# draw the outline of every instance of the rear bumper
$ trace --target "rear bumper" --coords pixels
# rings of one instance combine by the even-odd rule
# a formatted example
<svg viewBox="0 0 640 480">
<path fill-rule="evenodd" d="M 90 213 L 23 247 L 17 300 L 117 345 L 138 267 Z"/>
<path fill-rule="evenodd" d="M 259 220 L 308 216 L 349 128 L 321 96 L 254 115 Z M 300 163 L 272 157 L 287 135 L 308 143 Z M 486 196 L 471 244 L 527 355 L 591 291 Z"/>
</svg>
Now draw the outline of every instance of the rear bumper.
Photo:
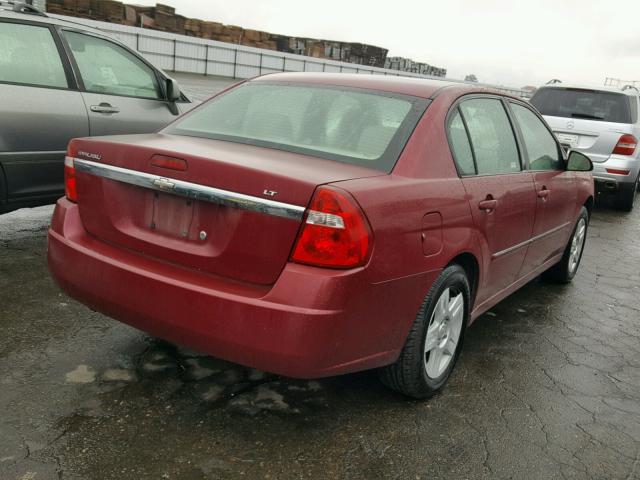
<svg viewBox="0 0 640 480">
<path fill-rule="evenodd" d="M 618 191 L 621 185 L 628 184 L 634 184 L 640 173 L 640 160 L 630 157 L 616 155 L 612 155 L 606 161 L 599 163 L 594 162 L 593 177 L 598 191 Z M 607 169 L 629 171 L 629 175 L 624 175 L 608 172 Z"/>
<path fill-rule="evenodd" d="M 286 265 L 276 284 L 266 287 L 243 284 L 167 264 L 97 240 L 84 230 L 76 205 L 61 198 L 56 206 L 49 235 L 48 261 L 51 273 L 60 286 L 73 297 L 94 309 L 151 334 L 233 362 L 292 377 L 309 378 L 328 376 L 378 367 L 393 362 L 397 357 L 423 296 L 437 275 L 437 271 L 394 281 L 372 284 L 366 281 L 365 270 L 335 271 L 292 264 Z"/>
</svg>

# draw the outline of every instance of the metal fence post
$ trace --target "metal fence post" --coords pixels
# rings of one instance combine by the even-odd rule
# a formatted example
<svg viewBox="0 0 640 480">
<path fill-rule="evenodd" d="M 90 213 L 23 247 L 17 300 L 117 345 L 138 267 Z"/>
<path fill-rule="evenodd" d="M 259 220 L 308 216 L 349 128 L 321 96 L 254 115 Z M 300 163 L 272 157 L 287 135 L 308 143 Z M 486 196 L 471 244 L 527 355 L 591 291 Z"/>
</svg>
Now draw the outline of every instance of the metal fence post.
<svg viewBox="0 0 640 480">
<path fill-rule="evenodd" d="M 208 61 L 209 53 L 209 45 L 205 45 L 205 68 L 204 75 L 207 76 L 208 74 L 208 67 L 209 59 Z"/>
<path fill-rule="evenodd" d="M 177 41 L 175 38 L 173 41 L 173 70 L 175 73 L 176 69 L 176 65 L 177 49 Z"/>
<path fill-rule="evenodd" d="M 234 55 L 233 72 L 233 76 L 234 80 L 236 78 L 237 70 L 237 66 L 238 48 L 234 49 Z"/>
</svg>

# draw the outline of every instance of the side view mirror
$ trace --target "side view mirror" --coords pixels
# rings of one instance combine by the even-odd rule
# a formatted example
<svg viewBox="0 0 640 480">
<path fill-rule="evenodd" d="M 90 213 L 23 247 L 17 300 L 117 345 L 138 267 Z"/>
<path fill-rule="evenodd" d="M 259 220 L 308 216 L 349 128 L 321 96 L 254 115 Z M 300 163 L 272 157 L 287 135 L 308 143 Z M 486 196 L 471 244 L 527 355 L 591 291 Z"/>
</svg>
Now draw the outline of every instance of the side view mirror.
<svg viewBox="0 0 640 480">
<path fill-rule="evenodd" d="M 567 163 L 567 171 L 583 171 L 585 172 L 593 170 L 593 164 L 589 157 L 580 152 L 573 150 L 569 152 Z"/>
<path fill-rule="evenodd" d="M 179 86 L 177 81 L 171 78 L 167 78 L 166 81 L 167 100 L 171 102 L 175 102 L 180 98 L 181 94 Z"/>
</svg>

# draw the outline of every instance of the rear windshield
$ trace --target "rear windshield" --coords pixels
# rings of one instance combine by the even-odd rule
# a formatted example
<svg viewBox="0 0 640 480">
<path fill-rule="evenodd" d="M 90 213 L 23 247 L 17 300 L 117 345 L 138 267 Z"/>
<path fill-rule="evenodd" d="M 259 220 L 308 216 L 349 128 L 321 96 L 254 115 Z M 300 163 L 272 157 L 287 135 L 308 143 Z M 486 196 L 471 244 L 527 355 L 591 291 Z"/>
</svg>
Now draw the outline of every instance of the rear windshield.
<svg viewBox="0 0 640 480">
<path fill-rule="evenodd" d="M 428 103 L 426 99 L 366 90 L 259 82 L 249 82 L 213 99 L 176 122 L 166 129 L 166 133 L 215 139 L 255 145 L 312 155 L 390 172 L 395 164 L 405 144 Z"/>
<path fill-rule="evenodd" d="M 625 94 L 585 89 L 559 88 L 541 88 L 532 98 L 530 102 L 544 115 L 560 117 L 585 119 L 618 123 L 633 123 L 630 107 L 629 97 Z"/>
</svg>

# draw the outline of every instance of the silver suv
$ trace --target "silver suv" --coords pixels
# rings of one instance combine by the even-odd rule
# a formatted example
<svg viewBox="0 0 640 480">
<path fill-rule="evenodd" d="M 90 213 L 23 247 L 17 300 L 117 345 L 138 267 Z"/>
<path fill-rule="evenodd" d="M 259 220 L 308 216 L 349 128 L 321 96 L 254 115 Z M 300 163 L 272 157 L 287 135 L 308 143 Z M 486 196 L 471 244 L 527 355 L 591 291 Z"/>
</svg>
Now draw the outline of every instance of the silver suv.
<svg viewBox="0 0 640 480">
<path fill-rule="evenodd" d="M 97 30 L 71 22 L 52 18 L 30 6 L 0 0 L 0 213 L 23 207 L 51 203 L 64 193 L 64 157 L 68 141 L 75 137 L 131 133 L 144 133 L 156 131 L 190 108 L 191 103 L 180 91 L 177 83 L 125 45 Z"/>
<path fill-rule="evenodd" d="M 632 86 L 619 89 L 604 87 L 593 88 L 558 84 L 542 86 L 532 97 L 531 102 L 542 114 L 565 148 L 578 150 L 588 155 L 594 163 L 593 175 L 598 193 L 609 192 L 616 195 L 616 207 L 627 212 L 632 210 L 640 182 L 640 149 L 637 142 L 640 137 L 639 106 L 639 91 Z"/>
</svg>

